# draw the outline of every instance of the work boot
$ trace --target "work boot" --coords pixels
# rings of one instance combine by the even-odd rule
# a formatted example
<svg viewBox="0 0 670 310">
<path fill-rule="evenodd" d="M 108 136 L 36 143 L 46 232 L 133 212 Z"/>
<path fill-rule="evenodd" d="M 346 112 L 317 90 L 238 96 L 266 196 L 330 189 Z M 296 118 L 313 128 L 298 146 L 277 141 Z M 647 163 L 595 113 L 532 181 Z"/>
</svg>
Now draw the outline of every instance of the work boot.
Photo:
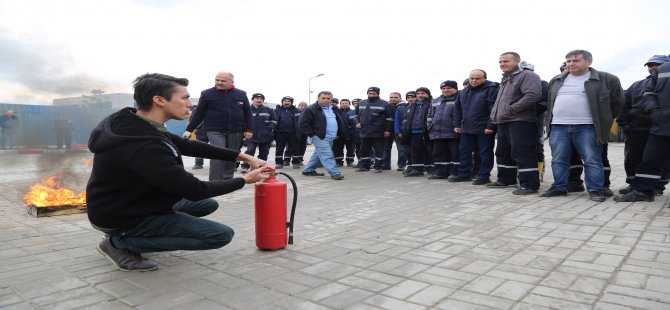
<svg viewBox="0 0 670 310">
<path fill-rule="evenodd" d="M 512 193 L 516 195 L 527 195 L 534 194 L 538 192 L 538 190 L 534 190 L 521 187 L 519 188 L 514 190 Z"/>
<path fill-rule="evenodd" d="M 573 183 L 568 183 L 568 192 L 581 192 L 585 191 L 585 188 L 583 184 Z"/>
<path fill-rule="evenodd" d="M 105 235 L 102 241 L 97 246 L 97 250 L 110 261 L 117 266 L 117 268 L 123 271 L 150 271 L 158 269 L 158 264 L 154 261 L 143 257 L 139 254 L 128 251 L 116 249 L 111 243 L 109 235 Z"/>
<path fill-rule="evenodd" d="M 629 192 L 623 195 L 617 196 L 613 198 L 614 201 L 619 202 L 627 202 L 646 201 L 650 202 L 654 201 L 654 197 L 650 195 L 643 193 L 633 189 Z"/>
<path fill-rule="evenodd" d="M 604 187 L 603 189 L 603 193 L 606 197 L 610 197 L 614 196 L 614 194 L 612 190 L 608 187 Z"/>
<path fill-rule="evenodd" d="M 413 170 L 415 169 L 408 171 L 403 175 L 406 177 L 412 177 L 423 176 L 424 174 L 424 172 L 423 171 Z"/>
<path fill-rule="evenodd" d="M 475 179 L 472 183 L 472 185 L 485 185 L 491 183 L 490 179 Z"/>
<path fill-rule="evenodd" d="M 322 173 L 315 171 L 310 171 L 308 172 L 304 171 L 303 170 L 302 175 L 307 176 L 323 176 L 326 174 Z"/>
<path fill-rule="evenodd" d="M 550 197 L 563 196 L 567 196 L 567 192 L 565 191 L 563 191 L 558 188 L 552 186 L 546 191 L 539 196 L 542 197 Z"/>
<path fill-rule="evenodd" d="M 511 186 L 515 186 L 517 184 L 515 183 L 511 184 L 507 184 L 498 181 L 484 185 L 488 188 L 506 188 Z"/>
<path fill-rule="evenodd" d="M 400 166 L 395 170 L 398 171 L 404 171 L 405 170 L 405 166 Z"/>
<path fill-rule="evenodd" d="M 590 200 L 598 202 L 604 202 L 607 198 L 605 195 L 605 193 L 601 191 L 596 191 L 594 192 L 589 192 Z"/>
<path fill-rule="evenodd" d="M 632 186 L 630 185 L 627 186 L 620 189 L 619 190 L 618 192 L 621 194 L 626 194 L 630 192 L 631 190 L 632 192 Z"/>
<path fill-rule="evenodd" d="M 473 180 L 468 176 L 463 176 L 451 175 L 453 176 L 449 176 L 447 179 L 448 182 L 470 182 Z"/>
</svg>

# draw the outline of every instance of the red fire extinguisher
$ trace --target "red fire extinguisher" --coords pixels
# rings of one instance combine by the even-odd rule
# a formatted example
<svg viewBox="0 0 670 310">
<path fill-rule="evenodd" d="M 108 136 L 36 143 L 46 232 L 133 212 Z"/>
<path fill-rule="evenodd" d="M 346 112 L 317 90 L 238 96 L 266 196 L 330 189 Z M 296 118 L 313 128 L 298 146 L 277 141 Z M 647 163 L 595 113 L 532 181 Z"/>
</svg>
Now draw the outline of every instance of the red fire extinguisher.
<svg viewBox="0 0 670 310">
<path fill-rule="evenodd" d="M 295 180 L 288 174 L 282 172 L 276 173 L 272 167 L 267 167 L 266 171 L 271 172 L 270 176 L 264 180 L 255 184 L 255 213 L 256 243 L 257 247 L 262 250 L 276 250 L 285 248 L 288 240 L 288 244 L 293 244 L 293 230 L 294 218 L 298 192 Z M 289 178 L 293 187 L 293 202 L 290 217 L 290 221 L 286 222 L 287 212 L 287 184 L 279 180 L 275 177 L 278 173 Z M 287 240 L 287 227 L 289 232 Z"/>
</svg>

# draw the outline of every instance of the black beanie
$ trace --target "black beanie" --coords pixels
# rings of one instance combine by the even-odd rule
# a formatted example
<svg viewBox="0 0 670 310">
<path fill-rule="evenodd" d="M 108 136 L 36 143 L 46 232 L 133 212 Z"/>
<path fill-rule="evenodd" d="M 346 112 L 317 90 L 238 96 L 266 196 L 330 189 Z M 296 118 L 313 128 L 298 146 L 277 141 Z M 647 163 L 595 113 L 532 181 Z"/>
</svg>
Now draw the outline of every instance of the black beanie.
<svg viewBox="0 0 670 310">
<path fill-rule="evenodd" d="M 458 89 L 458 83 L 456 81 L 450 80 L 449 80 L 442 82 L 440 85 L 440 89 L 444 88 L 445 87 L 450 87 L 456 89 Z"/>
<path fill-rule="evenodd" d="M 264 100 L 265 100 L 265 96 L 261 93 L 254 93 L 251 97 L 252 100 L 258 97 L 263 99 Z"/>
<path fill-rule="evenodd" d="M 408 99 L 406 98 L 410 96 L 414 97 L 418 97 L 416 95 L 416 92 L 414 91 L 410 91 L 406 93 L 405 98 Z"/>
<path fill-rule="evenodd" d="M 373 91 L 377 93 L 377 95 L 380 95 L 380 89 L 381 88 L 377 87 L 372 86 L 374 87 L 369 87 L 367 90 L 367 92 Z"/>
<path fill-rule="evenodd" d="M 424 87 L 420 87 L 416 89 L 416 92 L 420 92 L 421 91 L 426 93 L 430 96 L 432 96 L 430 90 L 428 88 Z"/>
<path fill-rule="evenodd" d="M 281 102 L 283 103 L 283 101 L 288 99 L 288 101 L 289 99 L 292 105 L 294 103 L 294 99 L 293 98 L 289 96 L 286 96 L 282 98 Z"/>
</svg>

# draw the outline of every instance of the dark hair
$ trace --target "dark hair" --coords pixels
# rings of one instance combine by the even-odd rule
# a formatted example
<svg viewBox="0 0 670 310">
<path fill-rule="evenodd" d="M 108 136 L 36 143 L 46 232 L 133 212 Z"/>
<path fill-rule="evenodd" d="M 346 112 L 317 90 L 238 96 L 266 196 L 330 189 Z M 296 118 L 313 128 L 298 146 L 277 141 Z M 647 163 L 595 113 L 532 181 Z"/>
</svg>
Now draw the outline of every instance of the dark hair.
<svg viewBox="0 0 670 310">
<path fill-rule="evenodd" d="M 521 60 L 520 55 L 518 53 L 514 52 L 507 52 L 503 53 L 499 56 L 509 55 L 513 56 L 513 57 L 516 62 L 520 62 Z"/>
<path fill-rule="evenodd" d="M 349 99 L 343 98 L 342 100 L 341 98 L 339 102 L 342 103 L 344 101 L 345 101 L 351 104 L 351 101 Z"/>
<path fill-rule="evenodd" d="M 477 71 L 482 72 L 484 76 L 484 79 L 487 79 L 487 75 L 486 71 L 485 71 L 482 69 L 475 69 L 470 72 Z M 469 81 L 469 78 L 468 79 Z"/>
<path fill-rule="evenodd" d="M 189 82 L 186 78 L 178 78 L 168 75 L 157 73 L 148 73 L 138 77 L 133 81 L 134 93 L 133 99 L 134 98 L 136 105 L 139 110 L 147 111 L 152 109 L 153 103 L 153 97 L 158 96 L 162 97 L 169 101 L 171 99 L 177 85 L 188 86 Z"/>
<path fill-rule="evenodd" d="M 329 91 L 322 91 L 318 93 L 317 98 L 321 96 L 322 95 L 330 95 L 331 97 L 333 96 L 331 92 Z"/>
<path fill-rule="evenodd" d="M 591 53 L 585 50 L 573 50 L 566 54 L 565 58 L 567 59 L 567 58 L 579 55 L 582 55 L 585 61 L 591 61 L 593 58 Z"/>
</svg>

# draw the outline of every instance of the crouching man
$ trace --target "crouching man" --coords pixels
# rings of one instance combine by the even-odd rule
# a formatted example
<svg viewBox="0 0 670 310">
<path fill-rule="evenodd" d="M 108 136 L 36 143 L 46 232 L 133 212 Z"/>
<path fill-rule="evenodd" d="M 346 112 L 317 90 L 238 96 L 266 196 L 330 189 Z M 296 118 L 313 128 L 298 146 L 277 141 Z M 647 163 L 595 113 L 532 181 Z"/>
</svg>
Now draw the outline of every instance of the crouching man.
<svg viewBox="0 0 670 310">
<path fill-rule="evenodd" d="M 231 241 L 234 231 L 226 225 L 201 218 L 215 211 L 218 207 L 217 201 L 209 198 L 238 190 L 246 184 L 254 183 L 267 177 L 261 171 L 266 162 L 240 152 L 182 138 L 167 131 L 164 123 L 170 119 L 181 120 L 186 118 L 191 104 L 187 90 L 188 80 L 156 73 L 139 76 L 134 82 L 134 98 L 137 108 L 125 108 L 105 118 L 92 132 L 88 144 L 90 151 L 94 153 L 93 167 L 87 187 L 87 203 L 89 220 L 95 228 L 104 232 L 105 236 L 96 249 L 123 271 L 145 271 L 157 269 L 158 265 L 155 261 L 142 257 L 141 253 L 180 250 L 203 250 L 223 247 Z M 231 161 L 240 160 L 247 162 L 253 169 L 243 177 L 226 180 L 202 181 L 185 171 L 181 155 Z"/>
</svg>

